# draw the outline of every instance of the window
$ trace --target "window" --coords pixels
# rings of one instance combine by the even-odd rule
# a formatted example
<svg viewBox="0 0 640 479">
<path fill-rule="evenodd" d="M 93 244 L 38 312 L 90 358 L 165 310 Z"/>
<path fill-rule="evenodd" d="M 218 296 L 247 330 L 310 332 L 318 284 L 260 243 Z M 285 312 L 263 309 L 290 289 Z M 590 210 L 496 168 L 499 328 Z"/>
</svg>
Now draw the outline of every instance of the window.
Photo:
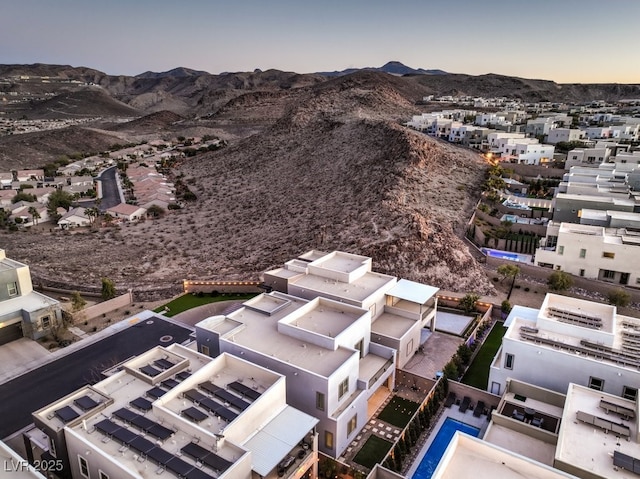
<svg viewBox="0 0 640 479">
<path fill-rule="evenodd" d="M 409 355 L 410 357 L 413 352 L 413 347 L 414 341 L 412 338 L 407 345 L 406 356 L 408 357 Z"/>
<path fill-rule="evenodd" d="M 347 425 L 347 435 L 349 436 L 357 427 L 357 414 L 355 414 L 349 421 Z"/>
<path fill-rule="evenodd" d="M 623 386 L 623 391 L 622 396 L 623 398 L 635 401 L 637 399 L 637 395 L 638 391 L 637 388 L 633 388 L 628 386 Z"/>
<path fill-rule="evenodd" d="M 599 378 L 591 377 L 590 376 L 589 383 L 589 388 L 597 390 L 602 391 L 604 386 L 604 380 Z"/>
<path fill-rule="evenodd" d="M 201 345 L 201 353 L 206 355 L 208 356 L 210 352 L 209 347 L 204 345 Z"/>
<path fill-rule="evenodd" d="M 9 296 L 16 296 L 18 293 L 17 287 L 17 283 L 15 282 L 10 282 L 12 283 L 8 283 L 7 286 Z"/>
<path fill-rule="evenodd" d="M 101 470 L 98 471 L 99 475 L 99 479 L 110 479 L 108 475 L 106 473 Z"/>
<path fill-rule="evenodd" d="M 79 465 L 80 469 L 80 473 L 83 477 L 88 478 L 89 478 L 89 468 L 87 460 L 83 457 L 79 455 L 78 456 Z"/>
<path fill-rule="evenodd" d="M 325 394 L 320 392 L 316 392 L 316 408 L 319 410 L 324 411 L 325 409 Z"/>
<path fill-rule="evenodd" d="M 586 256 L 586 249 L 580 249 L 580 252 L 579 257 L 581 258 L 585 258 Z"/>
<path fill-rule="evenodd" d="M 579 272 L 579 276 L 584 277 L 585 273 L 585 270 L 584 269 L 580 269 Z"/>
<path fill-rule="evenodd" d="M 364 338 L 363 338 L 354 345 L 354 349 L 358 350 L 359 352 L 359 358 L 363 358 L 364 356 L 363 348 L 364 342 Z"/>
<path fill-rule="evenodd" d="M 558 251 L 557 249 L 558 255 L 563 255 L 564 251 L 564 246 L 558 246 Z"/>
<path fill-rule="evenodd" d="M 603 278 L 608 279 L 614 279 L 615 277 L 615 271 L 607 270 L 603 270 Z"/>
<path fill-rule="evenodd" d="M 349 378 L 347 377 L 339 384 L 338 393 L 338 399 L 341 399 L 348 392 L 349 388 Z"/>
<path fill-rule="evenodd" d="M 334 438 L 333 433 L 329 431 L 325 431 L 324 441 L 325 443 L 325 448 L 327 449 L 331 449 L 331 451 L 334 447 L 334 443 L 333 438 Z"/>
<path fill-rule="evenodd" d="M 49 316 L 45 316 L 41 318 L 41 321 L 42 329 L 49 329 L 51 325 L 50 317 Z"/>
<path fill-rule="evenodd" d="M 504 365 L 505 369 L 509 369 L 512 370 L 513 368 L 514 359 L 514 355 L 512 354 L 506 354 L 505 357 L 505 363 Z"/>
<path fill-rule="evenodd" d="M 55 442 L 54 442 L 53 438 L 48 436 L 49 449 L 49 453 L 54 457 L 57 457 L 56 452 Z"/>
<path fill-rule="evenodd" d="M 615 258 L 615 253 L 609 252 L 603 252 L 602 255 L 603 258 L 608 258 L 612 259 Z"/>
</svg>

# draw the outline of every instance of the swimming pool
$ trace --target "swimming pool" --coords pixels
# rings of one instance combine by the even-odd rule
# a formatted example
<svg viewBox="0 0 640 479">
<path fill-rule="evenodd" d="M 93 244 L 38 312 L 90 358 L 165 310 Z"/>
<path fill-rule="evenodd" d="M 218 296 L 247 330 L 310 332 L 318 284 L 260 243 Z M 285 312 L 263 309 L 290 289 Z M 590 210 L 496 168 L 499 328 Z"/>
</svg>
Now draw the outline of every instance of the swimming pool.
<svg viewBox="0 0 640 479">
<path fill-rule="evenodd" d="M 531 262 L 531 255 L 520 254 L 512 252 L 505 251 L 486 248 L 482 248 L 481 251 L 488 256 L 520 262 Z"/>
<path fill-rule="evenodd" d="M 477 438 L 481 429 L 477 428 L 451 418 L 446 418 L 444 422 L 441 426 L 431 444 L 422 459 L 418 467 L 412 477 L 412 479 L 430 479 L 432 475 L 439 463 L 441 458 L 448 446 L 456 431 L 460 431 Z"/>
</svg>

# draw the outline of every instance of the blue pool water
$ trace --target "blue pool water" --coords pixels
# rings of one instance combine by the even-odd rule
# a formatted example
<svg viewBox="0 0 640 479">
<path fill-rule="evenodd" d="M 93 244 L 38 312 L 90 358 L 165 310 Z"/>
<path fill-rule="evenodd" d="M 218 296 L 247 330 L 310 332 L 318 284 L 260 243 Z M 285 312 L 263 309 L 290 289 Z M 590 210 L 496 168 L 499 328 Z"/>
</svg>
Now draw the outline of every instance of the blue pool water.
<svg viewBox="0 0 640 479">
<path fill-rule="evenodd" d="M 479 435 L 480 429 L 461 422 L 451 418 L 446 418 L 422 459 L 412 478 L 413 479 L 430 479 L 440 461 L 441 458 L 448 446 L 456 431 L 460 431 L 475 437 Z"/>
<path fill-rule="evenodd" d="M 481 248 L 482 252 L 489 256 L 504 259 L 521 262 L 529 262 L 529 256 L 511 252 L 510 252 L 485 248 Z"/>
</svg>

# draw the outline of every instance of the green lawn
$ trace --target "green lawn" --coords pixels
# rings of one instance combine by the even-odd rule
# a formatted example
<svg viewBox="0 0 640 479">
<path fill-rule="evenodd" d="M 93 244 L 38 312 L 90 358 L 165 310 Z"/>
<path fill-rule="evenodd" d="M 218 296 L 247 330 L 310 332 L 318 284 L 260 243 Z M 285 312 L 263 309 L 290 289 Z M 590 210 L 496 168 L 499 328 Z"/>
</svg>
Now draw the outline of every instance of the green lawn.
<svg viewBox="0 0 640 479">
<path fill-rule="evenodd" d="M 395 395 L 378 416 L 378 419 L 382 420 L 399 428 L 404 428 L 407 424 L 419 406 L 419 404 L 415 402 L 396 396 Z"/>
<path fill-rule="evenodd" d="M 473 362 L 470 366 L 462 379 L 462 383 L 475 387 L 479 389 L 486 390 L 488 381 L 490 365 L 497 352 L 501 345 L 502 338 L 505 334 L 506 330 L 501 322 L 497 322 L 494 326 L 481 347 Z"/>
<path fill-rule="evenodd" d="M 369 469 L 371 469 L 377 464 L 381 462 L 391 448 L 392 447 L 392 443 L 372 434 L 367 440 L 363 446 L 354 457 L 353 461 Z"/>
<path fill-rule="evenodd" d="M 173 300 L 166 304 L 155 309 L 154 312 L 161 312 L 168 307 L 169 311 L 165 313 L 166 316 L 171 317 L 177 314 L 195 307 L 215 302 L 231 300 L 238 301 L 244 301 L 257 295 L 257 293 L 227 294 L 220 294 L 213 296 L 206 294 L 198 296 L 188 293 Z"/>
</svg>

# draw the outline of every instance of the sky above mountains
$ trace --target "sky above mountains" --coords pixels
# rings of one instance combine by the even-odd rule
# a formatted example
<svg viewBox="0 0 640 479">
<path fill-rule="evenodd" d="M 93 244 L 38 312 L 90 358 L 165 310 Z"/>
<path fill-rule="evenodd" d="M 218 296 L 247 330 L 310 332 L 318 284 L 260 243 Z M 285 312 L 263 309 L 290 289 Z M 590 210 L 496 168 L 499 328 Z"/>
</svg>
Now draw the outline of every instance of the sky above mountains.
<svg viewBox="0 0 640 479">
<path fill-rule="evenodd" d="M 296 0 L 111 0 L 104 2 L 81 0 L 22 0 L 4 3 L 0 8 L 0 64 L 48 63 L 90 67 L 112 74 L 136 75 L 145 71 L 165 71 L 180 66 L 216 73 L 271 68 L 302 73 L 381 65 L 394 59 L 414 68 L 440 69 L 453 73 L 483 74 L 488 73 L 552 80 L 562 83 L 640 83 L 639 30 L 640 1 L 632 0 L 457 0 L 326 0 L 319 2 Z"/>
</svg>

